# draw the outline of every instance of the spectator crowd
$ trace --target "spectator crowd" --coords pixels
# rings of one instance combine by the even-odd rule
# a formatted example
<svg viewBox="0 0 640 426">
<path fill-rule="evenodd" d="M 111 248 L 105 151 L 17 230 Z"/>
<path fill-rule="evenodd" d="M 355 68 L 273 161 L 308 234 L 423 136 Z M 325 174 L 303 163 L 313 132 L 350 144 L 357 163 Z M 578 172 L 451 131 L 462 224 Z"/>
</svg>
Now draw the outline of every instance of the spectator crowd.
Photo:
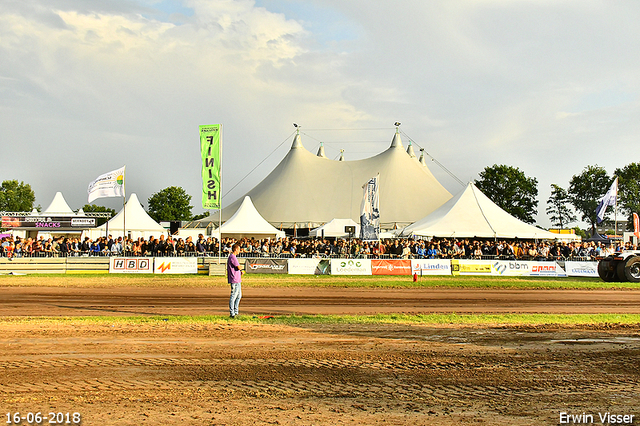
<svg viewBox="0 0 640 426">
<path fill-rule="evenodd" d="M 217 238 L 200 235 L 197 239 L 161 235 L 157 238 L 152 237 L 135 239 L 109 236 L 95 239 L 62 237 L 54 238 L 37 238 L 3 237 L 0 241 L 0 256 L 9 258 L 24 257 L 107 256 L 217 256 L 220 252 L 224 257 L 229 254 L 234 243 L 238 242 L 241 247 L 240 257 L 272 257 L 276 258 L 297 257 L 383 258 L 412 259 L 498 259 L 541 260 L 575 259 L 594 260 L 617 251 L 637 249 L 628 242 L 625 246 L 590 242 L 562 242 L 511 240 L 438 239 L 429 240 L 389 239 L 377 242 L 368 242 L 357 239 L 311 239 L 293 238 L 265 239 L 243 238 L 239 240 L 224 237 L 220 243 Z"/>
</svg>

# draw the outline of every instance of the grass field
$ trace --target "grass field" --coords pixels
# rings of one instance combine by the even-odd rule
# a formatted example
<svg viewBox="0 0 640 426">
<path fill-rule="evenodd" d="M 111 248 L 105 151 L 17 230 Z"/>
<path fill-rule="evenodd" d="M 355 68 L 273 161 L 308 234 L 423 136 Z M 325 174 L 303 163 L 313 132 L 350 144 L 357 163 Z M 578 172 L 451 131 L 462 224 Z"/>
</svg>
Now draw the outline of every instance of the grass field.
<svg viewBox="0 0 640 426">
<path fill-rule="evenodd" d="M 640 283 L 607 283 L 597 278 L 579 278 L 575 277 L 561 278 L 530 277 L 468 276 L 444 276 L 418 277 L 417 281 L 413 282 L 412 276 L 350 276 L 311 275 L 261 274 L 248 274 L 243 277 L 243 285 L 251 287 L 351 287 L 374 288 L 407 288 L 416 287 L 425 288 L 434 287 L 457 288 L 508 288 L 533 289 L 640 289 Z M 226 278 L 222 276 L 192 275 L 125 274 L 32 274 L 14 276 L 4 275 L 0 277 L 0 286 L 53 286 L 76 287 L 118 287 L 122 286 L 179 287 L 193 287 L 226 286 Z"/>
</svg>

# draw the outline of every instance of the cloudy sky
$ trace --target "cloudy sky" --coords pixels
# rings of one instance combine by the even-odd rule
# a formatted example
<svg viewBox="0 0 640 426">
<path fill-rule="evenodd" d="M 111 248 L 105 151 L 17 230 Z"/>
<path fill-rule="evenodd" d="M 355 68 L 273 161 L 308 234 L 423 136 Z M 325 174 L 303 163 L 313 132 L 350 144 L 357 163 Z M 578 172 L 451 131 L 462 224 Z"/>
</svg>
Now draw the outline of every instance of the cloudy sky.
<svg viewBox="0 0 640 426">
<path fill-rule="evenodd" d="M 513 165 L 539 181 L 539 224 L 549 226 L 545 210 L 551 182 L 566 188 L 571 177 L 594 163 L 609 171 L 640 159 L 640 1 L 491 0 L 455 1 L 401 0 L 378 2 L 359 0 L 111 0 L 0 0 L 0 180 L 16 179 L 31 184 L 38 204 L 46 208 L 57 190 L 62 192 L 73 210 L 87 203 L 87 184 L 100 174 L 127 165 L 127 194 L 135 192 L 146 207 L 148 197 L 168 186 L 182 186 L 192 197 L 193 213 L 202 213 L 198 125 L 222 123 L 224 127 L 223 182 L 227 205 L 261 181 L 282 159 L 291 145 L 295 122 L 302 126 L 303 144 L 314 153 L 323 141 L 328 157 L 336 159 L 343 148 L 347 160 L 373 156 L 388 147 L 394 133 L 393 122 L 401 121 L 405 146 L 410 138 L 465 183 L 489 165 Z M 433 162 L 430 168 L 450 192 L 457 193 L 462 187 Z M 96 203 L 116 208 L 121 201 L 101 198 Z"/>
</svg>

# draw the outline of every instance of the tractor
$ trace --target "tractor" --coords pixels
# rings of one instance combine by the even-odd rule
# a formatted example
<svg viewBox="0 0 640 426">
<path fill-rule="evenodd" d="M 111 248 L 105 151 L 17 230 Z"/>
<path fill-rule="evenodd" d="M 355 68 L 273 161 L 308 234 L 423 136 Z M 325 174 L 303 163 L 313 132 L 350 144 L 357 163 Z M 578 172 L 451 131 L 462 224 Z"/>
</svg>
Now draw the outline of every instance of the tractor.
<svg viewBox="0 0 640 426">
<path fill-rule="evenodd" d="M 621 251 L 605 257 L 600 260 L 598 264 L 598 273 L 602 280 L 606 282 L 622 282 L 626 281 L 633 282 L 640 282 L 640 251 Z"/>
</svg>

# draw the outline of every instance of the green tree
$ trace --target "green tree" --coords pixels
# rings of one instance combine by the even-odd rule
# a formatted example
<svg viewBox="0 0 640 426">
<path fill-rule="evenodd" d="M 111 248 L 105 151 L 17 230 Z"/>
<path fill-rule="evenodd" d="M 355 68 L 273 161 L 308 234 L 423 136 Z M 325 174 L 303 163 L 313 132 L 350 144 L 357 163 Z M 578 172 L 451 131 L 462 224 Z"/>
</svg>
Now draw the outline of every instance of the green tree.
<svg viewBox="0 0 640 426">
<path fill-rule="evenodd" d="M 158 222 L 163 221 L 171 221 L 190 220 L 192 217 L 191 209 L 194 207 L 190 205 L 191 198 L 182 187 L 171 186 L 160 191 L 152 195 L 148 200 L 148 212 L 151 217 Z"/>
<path fill-rule="evenodd" d="M 569 201 L 569 197 L 566 190 L 555 184 L 551 184 L 552 191 L 547 203 L 546 212 L 552 224 L 561 228 L 568 224 L 577 220 L 576 216 L 568 206 Z"/>
<path fill-rule="evenodd" d="M 35 194 L 30 185 L 16 180 L 8 180 L 1 183 L 0 188 L 0 211 L 19 212 L 27 212 L 33 210 L 33 204 L 35 201 Z"/>
<path fill-rule="evenodd" d="M 600 201 L 607 191 L 612 181 L 603 167 L 595 165 L 593 166 L 588 166 L 579 174 L 572 177 L 568 191 L 569 199 L 576 210 L 581 216 L 581 220 L 591 224 L 592 234 L 595 230 L 596 224 L 596 209 Z"/>
<path fill-rule="evenodd" d="M 489 198 L 500 207 L 515 217 L 527 223 L 535 223 L 534 217 L 537 213 L 537 208 L 538 202 L 536 198 L 538 194 L 537 186 L 538 182 L 536 178 L 528 178 L 519 168 L 503 165 L 494 165 L 486 168 L 479 174 L 480 179 L 475 181 L 475 185 Z"/>
<path fill-rule="evenodd" d="M 614 173 L 618 178 L 618 207 L 622 214 L 627 217 L 628 230 L 633 229 L 633 219 L 632 214 L 635 212 L 640 214 L 640 163 L 631 163 L 621 169 L 616 169 Z"/>
<path fill-rule="evenodd" d="M 93 204 L 87 204 L 82 207 L 82 210 L 86 213 L 100 212 L 101 213 L 110 213 L 110 218 L 96 218 L 96 226 L 100 226 L 106 222 L 116 214 L 116 210 L 102 206 L 100 206 Z"/>
</svg>

